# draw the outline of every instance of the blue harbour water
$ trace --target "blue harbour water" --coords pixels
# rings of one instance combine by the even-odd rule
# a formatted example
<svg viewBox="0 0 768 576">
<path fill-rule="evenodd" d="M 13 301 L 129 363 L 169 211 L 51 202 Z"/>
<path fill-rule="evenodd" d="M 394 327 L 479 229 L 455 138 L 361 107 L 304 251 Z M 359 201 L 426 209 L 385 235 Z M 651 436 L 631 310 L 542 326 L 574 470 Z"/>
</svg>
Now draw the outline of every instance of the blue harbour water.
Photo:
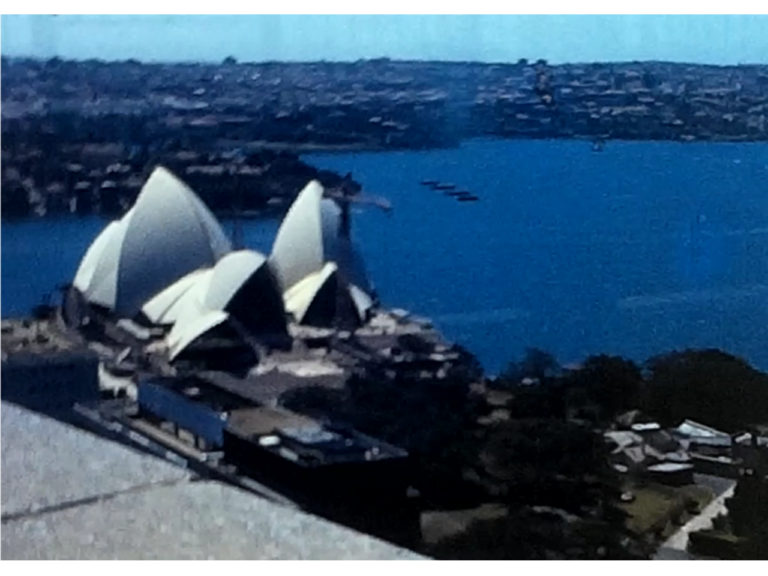
<svg viewBox="0 0 768 576">
<path fill-rule="evenodd" d="M 305 158 L 320 167 L 353 173 L 369 192 L 388 197 L 396 208 L 390 216 L 368 207 L 356 210 L 353 227 L 367 267 L 384 303 L 432 318 L 447 336 L 468 346 L 492 373 L 530 346 L 548 349 L 564 362 L 575 362 L 592 353 L 615 353 L 642 360 L 655 353 L 683 347 L 718 347 L 742 356 L 766 370 L 768 362 L 768 144 L 609 143 L 603 152 L 595 153 L 585 141 L 472 141 L 455 150 L 314 155 Z M 56 283 L 70 280 L 86 248 L 105 223 L 96 217 L 2 223 L 2 316 L 25 314 Z M 267 251 L 280 222 L 248 221 L 243 232 L 248 246 Z M 465 204 L 418 184 L 424 178 L 451 182 L 480 196 L 479 202 Z"/>
</svg>

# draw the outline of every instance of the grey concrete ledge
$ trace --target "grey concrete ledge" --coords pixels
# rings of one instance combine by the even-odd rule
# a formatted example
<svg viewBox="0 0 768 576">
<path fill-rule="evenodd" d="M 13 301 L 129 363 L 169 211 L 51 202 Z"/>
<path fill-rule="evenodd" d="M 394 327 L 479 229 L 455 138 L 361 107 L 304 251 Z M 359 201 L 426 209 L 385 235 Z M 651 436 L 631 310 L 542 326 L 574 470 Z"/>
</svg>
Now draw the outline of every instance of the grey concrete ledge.
<svg viewBox="0 0 768 576">
<path fill-rule="evenodd" d="M 2 555 L 4 559 L 233 559 L 256 560 L 291 559 L 417 559 L 417 555 L 372 538 L 308 515 L 281 507 L 236 489 L 213 482 L 195 482 L 155 488 L 141 492 L 122 495 L 98 503 L 5 523 L 2 530 Z"/>
<path fill-rule="evenodd" d="M 87 500 L 144 486 L 177 481 L 190 478 L 187 471 L 162 460 L 148 456 L 49 418 L 41 416 L 8 403 L 2 403 L 2 517 L 32 512 L 45 508 L 64 506 L 68 503 Z"/>
</svg>

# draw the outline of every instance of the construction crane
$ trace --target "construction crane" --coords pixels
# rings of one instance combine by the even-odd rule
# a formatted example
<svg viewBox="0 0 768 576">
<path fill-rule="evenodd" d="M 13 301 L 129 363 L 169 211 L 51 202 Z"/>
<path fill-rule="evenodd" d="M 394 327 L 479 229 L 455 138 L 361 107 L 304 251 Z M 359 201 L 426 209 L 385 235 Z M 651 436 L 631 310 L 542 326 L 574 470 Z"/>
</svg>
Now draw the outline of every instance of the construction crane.
<svg viewBox="0 0 768 576">
<path fill-rule="evenodd" d="M 324 197 L 332 200 L 340 207 L 339 237 L 340 241 L 339 248 L 345 252 L 344 256 L 339 255 L 344 262 L 338 262 L 336 293 L 334 328 L 338 331 L 348 330 L 354 333 L 357 327 L 357 322 L 350 320 L 349 312 L 354 312 L 344 309 L 350 304 L 349 295 L 350 279 L 347 275 L 348 271 L 347 267 L 352 265 L 351 222 L 350 205 L 354 204 L 374 206 L 388 213 L 392 212 L 392 205 L 387 199 L 361 192 L 361 187 L 351 179 L 351 174 L 348 173 L 337 186 L 324 189 Z M 376 301 L 375 291 L 371 294 Z"/>
<path fill-rule="evenodd" d="M 374 206 L 388 213 L 392 211 L 392 205 L 387 199 L 369 194 L 361 192 L 360 186 L 353 181 L 350 173 L 347 173 L 339 185 L 329 188 L 325 188 L 324 197 L 335 201 L 339 206 L 341 210 L 340 231 L 340 236 L 344 238 L 349 238 L 351 226 L 350 207 L 351 204 L 368 205 Z"/>
</svg>

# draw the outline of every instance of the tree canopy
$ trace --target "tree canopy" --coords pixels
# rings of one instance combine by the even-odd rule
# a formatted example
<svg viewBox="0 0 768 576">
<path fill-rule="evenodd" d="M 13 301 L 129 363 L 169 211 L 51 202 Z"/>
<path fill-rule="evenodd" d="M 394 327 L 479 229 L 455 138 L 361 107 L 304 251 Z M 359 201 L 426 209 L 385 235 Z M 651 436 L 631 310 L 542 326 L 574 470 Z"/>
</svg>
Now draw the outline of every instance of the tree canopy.
<svg viewBox="0 0 768 576">
<path fill-rule="evenodd" d="M 595 407 L 595 413 L 601 422 L 611 422 L 621 413 L 637 407 L 644 384 L 641 368 L 633 362 L 616 356 L 599 355 L 587 358 L 580 369 L 569 373 L 564 379 L 563 385 L 569 390 L 572 408 L 582 408 L 589 404 Z"/>
<path fill-rule="evenodd" d="M 718 350 L 690 350 L 662 355 L 651 359 L 647 363 L 650 374 L 644 408 L 664 425 L 676 425 L 686 418 L 696 420 L 728 432 L 736 432 L 752 425 L 768 422 L 768 376 L 754 369 L 744 360 Z"/>
<path fill-rule="evenodd" d="M 551 506 L 577 514 L 596 506 L 602 497 L 602 487 L 597 479 L 609 471 L 602 437 L 587 426 L 564 420 L 552 419 L 525 419 L 506 422 L 489 431 L 481 456 L 486 471 L 495 481 L 504 484 L 507 502 L 516 504 Z"/>
<path fill-rule="evenodd" d="M 561 368 L 555 356 L 548 352 L 540 349 L 531 347 L 526 349 L 522 359 L 518 361 L 510 362 L 500 376 L 499 379 L 502 384 L 506 386 L 513 386 L 519 384 L 523 379 L 528 378 L 540 381 L 560 375 Z"/>
<path fill-rule="evenodd" d="M 510 559 L 550 559 L 645 558 L 648 554 L 641 542 L 626 529 L 626 514 L 618 508 L 620 480 L 608 463 L 606 448 L 601 432 L 588 425 L 555 418 L 509 420 L 491 428 L 483 439 L 480 457 L 480 464 L 495 492 L 508 509 L 508 514 L 502 518 L 477 521 L 464 533 L 451 538 L 437 546 L 435 553 L 440 558 Z"/>
</svg>

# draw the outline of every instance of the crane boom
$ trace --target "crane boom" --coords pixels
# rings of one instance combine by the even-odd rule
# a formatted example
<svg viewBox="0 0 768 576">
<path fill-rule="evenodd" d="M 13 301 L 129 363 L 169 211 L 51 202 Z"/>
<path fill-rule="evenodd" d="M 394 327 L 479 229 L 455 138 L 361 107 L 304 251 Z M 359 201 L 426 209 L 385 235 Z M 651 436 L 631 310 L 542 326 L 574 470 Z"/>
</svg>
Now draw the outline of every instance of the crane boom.
<svg viewBox="0 0 768 576">
<path fill-rule="evenodd" d="M 350 195 L 335 191 L 328 190 L 326 193 L 326 197 L 330 198 L 340 203 L 348 203 L 372 205 L 377 207 L 387 212 L 392 210 L 392 204 L 386 199 L 372 195 L 359 193 L 354 195 Z"/>
</svg>

